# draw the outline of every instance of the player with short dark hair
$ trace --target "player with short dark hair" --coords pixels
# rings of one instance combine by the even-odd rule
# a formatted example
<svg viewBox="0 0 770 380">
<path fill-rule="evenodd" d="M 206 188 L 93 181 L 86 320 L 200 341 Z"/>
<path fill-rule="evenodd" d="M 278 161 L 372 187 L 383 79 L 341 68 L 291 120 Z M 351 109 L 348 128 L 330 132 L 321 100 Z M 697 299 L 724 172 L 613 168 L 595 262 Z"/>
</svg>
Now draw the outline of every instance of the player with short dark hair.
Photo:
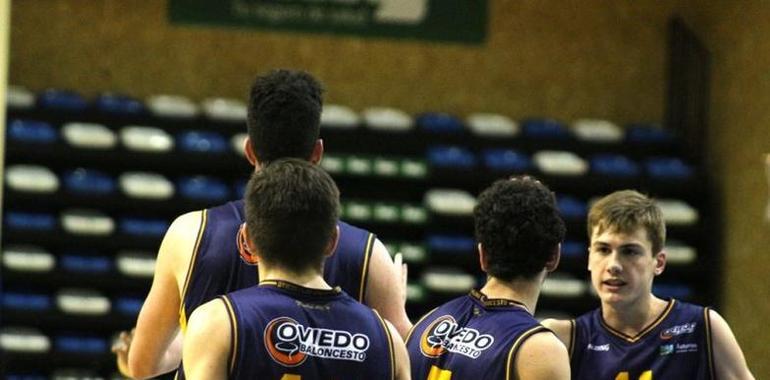
<svg viewBox="0 0 770 380">
<path fill-rule="evenodd" d="M 180 366 L 181 344 L 187 321 L 195 308 L 219 295 L 256 285 L 259 279 L 253 258 L 242 250 L 243 232 L 240 227 L 245 221 L 243 201 L 239 200 L 204 210 L 195 211 L 179 216 L 168 229 L 159 249 L 153 284 L 138 317 L 135 333 L 122 333 L 120 343 L 113 349 L 117 354 L 118 366 L 123 374 L 136 378 L 146 378 L 168 372 Z M 309 73 L 293 70 L 275 70 L 256 78 L 249 95 L 247 126 L 249 136 L 244 143 L 244 154 L 257 172 L 265 165 L 279 158 L 292 157 L 318 164 L 324 155 L 323 142 L 319 137 L 323 87 Z M 405 293 L 400 265 L 394 265 L 385 247 L 373 233 L 338 220 L 340 233 L 337 248 L 324 267 L 324 278 L 328 283 L 340 287 L 357 300 L 375 309 L 396 326 L 403 337 L 412 325 L 405 313 Z"/>
<path fill-rule="evenodd" d="M 324 261 L 334 251 L 339 231 L 336 223 L 339 210 L 339 193 L 332 179 L 321 169 L 302 160 L 286 159 L 273 162 L 252 176 L 245 195 L 246 209 L 245 250 L 259 262 L 260 284 L 227 294 L 198 307 L 191 316 L 183 350 L 185 377 L 191 379 L 338 379 L 342 378 L 389 379 L 409 379 L 409 365 L 405 347 L 395 328 L 370 309 L 360 304 L 338 288 L 332 288 L 322 277 Z"/>
<path fill-rule="evenodd" d="M 537 180 L 526 176 L 497 181 L 480 195 L 474 214 L 480 266 L 488 277 L 483 287 L 446 303 L 433 310 L 416 323 L 407 340 L 412 369 L 412 377 L 416 379 L 472 379 L 481 380 L 514 379 L 569 379 L 568 353 L 562 343 L 533 317 L 542 284 L 546 276 L 558 266 L 560 255 L 560 243 L 564 240 L 565 226 L 550 190 Z"/>
</svg>

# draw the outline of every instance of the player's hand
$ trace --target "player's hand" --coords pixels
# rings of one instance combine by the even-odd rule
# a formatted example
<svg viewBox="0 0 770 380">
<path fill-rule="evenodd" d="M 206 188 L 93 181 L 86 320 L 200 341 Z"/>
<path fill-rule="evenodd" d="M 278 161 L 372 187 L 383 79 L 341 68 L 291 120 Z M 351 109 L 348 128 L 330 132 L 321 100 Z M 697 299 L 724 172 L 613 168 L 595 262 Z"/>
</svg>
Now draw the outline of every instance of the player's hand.
<svg viewBox="0 0 770 380">
<path fill-rule="evenodd" d="M 403 256 L 401 252 L 397 252 L 394 257 L 394 263 L 396 268 L 400 275 L 400 285 L 399 293 L 402 304 L 406 305 L 407 297 L 407 288 L 408 272 L 408 268 L 407 264 L 403 262 Z"/>
<path fill-rule="evenodd" d="M 116 354 L 116 358 L 118 370 L 122 375 L 130 378 L 132 377 L 128 366 L 128 355 L 135 329 L 130 330 L 132 331 L 121 331 L 117 340 L 112 344 L 111 351 Z"/>
</svg>

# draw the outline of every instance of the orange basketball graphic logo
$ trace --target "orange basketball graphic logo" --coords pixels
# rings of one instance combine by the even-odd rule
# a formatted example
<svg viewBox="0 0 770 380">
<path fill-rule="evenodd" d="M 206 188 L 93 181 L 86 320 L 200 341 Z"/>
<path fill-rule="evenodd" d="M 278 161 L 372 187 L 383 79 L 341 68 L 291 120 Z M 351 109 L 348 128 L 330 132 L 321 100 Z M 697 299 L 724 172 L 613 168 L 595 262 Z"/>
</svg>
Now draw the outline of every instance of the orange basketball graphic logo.
<svg viewBox="0 0 770 380">
<path fill-rule="evenodd" d="M 306 360 L 307 354 L 300 352 L 300 338 L 296 327 L 298 322 L 288 317 L 282 317 L 271 320 L 265 329 L 264 338 L 265 347 L 273 360 L 287 367 L 294 367 L 303 363 Z"/>
</svg>

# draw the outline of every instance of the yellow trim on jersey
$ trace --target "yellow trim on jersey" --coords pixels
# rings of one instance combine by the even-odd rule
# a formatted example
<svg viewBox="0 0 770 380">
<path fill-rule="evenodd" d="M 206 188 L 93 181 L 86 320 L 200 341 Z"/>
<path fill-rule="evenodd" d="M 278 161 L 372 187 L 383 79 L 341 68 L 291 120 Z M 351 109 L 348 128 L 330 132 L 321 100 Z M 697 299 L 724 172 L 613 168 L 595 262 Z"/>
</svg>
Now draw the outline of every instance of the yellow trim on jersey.
<svg viewBox="0 0 770 380">
<path fill-rule="evenodd" d="M 571 338 L 569 348 L 569 357 L 572 358 L 574 351 L 576 335 L 576 323 L 575 319 L 571 319 L 569 320 L 570 324 L 570 336 Z"/>
<path fill-rule="evenodd" d="M 405 344 L 408 344 L 413 332 L 420 323 L 428 317 L 439 308 L 437 307 L 431 310 L 423 316 L 414 324 L 412 326 L 408 332 L 407 336 L 405 340 Z"/>
<path fill-rule="evenodd" d="M 230 359 L 229 374 L 232 374 L 235 365 L 235 361 L 237 356 L 238 350 L 238 326 L 236 317 L 231 303 L 228 297 L 225 295 L 220 297 L 223 301 L 226 307 L 230 321 L 231 335 Z"/>
<path fill-rule="evenodd" d="M 707 350 L 708 363 L 709 371 L 711 379 L 716 379 L 715 370 L 713 361 L 712 340 L 711 326 L 710 317 L 710 307 L 704 307 L 704 316 L 706 336 Z"/>
<path fill-rule="evenodd" d="M 379 314 L 377 311 L 372 309 L 372 310 L 377 317 L 381 324 L 386 334 L 388 341 L 389 352 L 389 356 L 391 367 L 391 374 L 390 379 L 395 380 L 396 367 L 396 363 L 394 349 L 393 338 L 387 325 L 387 324 Z"/>
<path fill-rule="evenodd" d="M 531 336 L 537 333 L 542 332 L 546 332 L 551 331 L 541 325 L 538 325 L 526 331 L 519 336 L 513 344 L 510 350 L 507 358 L 506 371 L 506 380 L 509 380 L 516 377 L 511 377 L 512 375 L 513 361 L 515 357 L 518 350 L 523 342 Z"/>
<path fill-rule="evenodd" d="M 603 318 L 601 318 L 601 325 L 609 332 L 626 341 L 630 343 L 634 343 L 638 341 L 665 320 L 676 303 L 676 299 L 671 299 L 665 310 L 649 325 L 646 327 L 635 336 L 632 337 L 614 329 L 607 324 L 605 322 Z"/>
<path fill-rule="evenodd" d="M 203 209 L 201 213 L 201 221 L 199 229 L 194 248 L 193 249 L 192 256 L 188 265 L 188 269 L 185 281 L 181 293 L 181 297 L 179 323 L 183 335 L 186 331 L 187 325 L 187 319 L 185 305 L 184 301 L 195 264 L 202 239 L 207 223 L 207 210 Z"/>
<path fill-rule="evenodd" d="M 371 255 L 375 239 L 375 234 L 369 233 L 367 242 L 364 253 L 364 262 L 362 268 L 361 282 L 360 283 L 358 301 L 362 303 L 364 302 L 364 299 L 366 286 L 368 271 L 369 260 Z"/>
</svg>

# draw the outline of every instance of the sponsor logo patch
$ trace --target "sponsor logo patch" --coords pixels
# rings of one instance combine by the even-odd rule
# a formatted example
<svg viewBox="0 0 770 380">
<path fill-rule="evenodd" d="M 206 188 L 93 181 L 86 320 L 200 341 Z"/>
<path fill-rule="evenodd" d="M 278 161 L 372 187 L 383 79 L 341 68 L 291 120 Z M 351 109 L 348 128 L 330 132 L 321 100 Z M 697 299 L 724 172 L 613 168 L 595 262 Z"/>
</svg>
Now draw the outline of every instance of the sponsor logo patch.
<svg viewBox="0 0 770 380">
<path fill-rule="evenodd" d="M 264 343 L 269 354 L 274 361 L 286 367 L 294 367 L 300 365 L 310 356 L 330 359 L 363 362 L 366 358 L 370 342 L 369 337 L 363 334 L 353 334 L 347 331 L 307 327 L 288 317 L 280 317 L 272 320 L 268 323 L 264 331 Z"/>
<path fill-rule="evenodd" d="M 608 352 L 610 349 L 610 345 L 609 343 L 601 345 L 594 345 L 590 343 L 587 345 L 587 349 L 593 351 L 604 352 Z"/>
<path fill-rule="evenodd" d="M 664 345 L 660 346 L 660 356 L 663 356 L 671 354 L 674 352 L 674 345 L 672 344 L 666 344 L 668 345 Z"/>
<path fill-rule="evenodd" d="M 671 327 L 665 330 L 660 333 L 660 338 L 664 340 L 668 340 L 676 336 L 686 334 L 690 334 L 694 332 L 697 324 L 696 322 L 687 323 Z"/>
<path fill-rule="evenodd" d="M 459 326 L 451 315 L 444 315 L 433 321 L 425 330 L 420 339 L 420 348 L 423 355 L 430 358 L 437 358 L 447 351 L 466 356 L 473 359 L 477 358 L 494 343 L 494 338 L 490 335 L 481 333 L 476 329 Z"/>
</svg>

